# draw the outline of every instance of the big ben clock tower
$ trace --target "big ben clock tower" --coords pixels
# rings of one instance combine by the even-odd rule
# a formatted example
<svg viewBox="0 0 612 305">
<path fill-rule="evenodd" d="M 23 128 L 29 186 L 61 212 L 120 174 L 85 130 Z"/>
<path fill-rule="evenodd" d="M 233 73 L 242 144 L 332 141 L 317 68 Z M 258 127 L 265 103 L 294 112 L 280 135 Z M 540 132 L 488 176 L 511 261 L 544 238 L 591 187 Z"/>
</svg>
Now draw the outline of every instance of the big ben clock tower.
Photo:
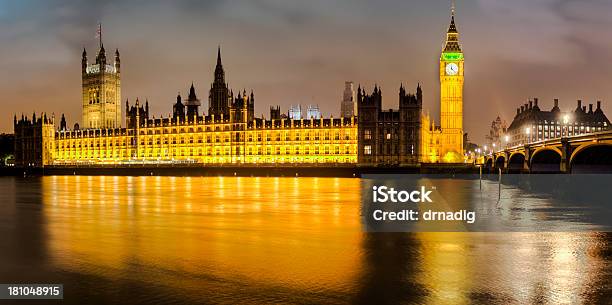
<svg viewBox="0 0 612 305">
<path fill-rule="evenodd" d="M 446 41 L 440 59 L 440 94 L 441 112 L 440 117 L 441 123 L 440 156 L 442 162 L 451 163 L 458 163 L 463 162 L 463 95 L 464 73 L 464 58 L 463 53 L 459 44 L 459 34 L 456 27 L 454 18 L 455 14 L 454 5 L 453 5 L 450 24 L 447 34 Z"/>
</svg>

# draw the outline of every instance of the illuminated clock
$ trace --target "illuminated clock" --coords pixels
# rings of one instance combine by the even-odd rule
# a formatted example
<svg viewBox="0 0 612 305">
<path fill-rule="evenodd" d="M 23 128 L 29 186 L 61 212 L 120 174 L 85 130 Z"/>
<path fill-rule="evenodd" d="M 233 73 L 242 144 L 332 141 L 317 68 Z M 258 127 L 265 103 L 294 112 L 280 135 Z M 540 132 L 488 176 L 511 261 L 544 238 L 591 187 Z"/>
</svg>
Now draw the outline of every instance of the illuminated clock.
<svg viewBox="0 0 612 305">
<path fill-rule="evenodd" d="M 446 66 L 446 74 L 449 75 L 455 75 L 458 73 L 459 69 L 458 65 L 455 63 L 448 63 Z"/>
</svg>

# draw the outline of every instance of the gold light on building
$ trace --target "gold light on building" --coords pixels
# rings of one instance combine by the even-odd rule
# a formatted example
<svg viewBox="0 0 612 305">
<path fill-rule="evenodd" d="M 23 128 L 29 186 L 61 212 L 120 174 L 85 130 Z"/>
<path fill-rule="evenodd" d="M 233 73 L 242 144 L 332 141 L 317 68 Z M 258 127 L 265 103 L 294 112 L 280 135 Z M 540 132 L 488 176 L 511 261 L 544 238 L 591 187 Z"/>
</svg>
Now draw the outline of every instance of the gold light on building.
<svg viewBox="0 0 612 305">
<path fill-rule="evenodd" d="M 173 119 L 164 119 L 150 120 L 153 124 L 131 129 L 58 131 L 55 137 L 48 140 L 53 153 L 46 165 L 109 164 L 150 163 L 190 163 L 213 164 L 276 164 L 357 163 L 357 125 L 353 119 L 339 119 L 284 120 L 256 120 L 246 123 L 238 123 L 227 121 L 210 121 L 180 122 Z"/>
<path fill-rule="evenodd" d="M 463 152 L 463 95 L 464 73 L 464 57 L 459 42 L 459 34 L 456 27 L 454 19 L 454 8 L 452 9 L 451 22 L 447 34 L 445 45 L 440 58 L 440 101 L 441 105 L 440 112 L 440 126 L 436 126 L 428 114 L 423 114 L 422 119 L 421 141 L 423 155 L 422 162 L 431 163 L 441 162 L 448 163 L 460 163 L 464 161 Z"/>
</svg>

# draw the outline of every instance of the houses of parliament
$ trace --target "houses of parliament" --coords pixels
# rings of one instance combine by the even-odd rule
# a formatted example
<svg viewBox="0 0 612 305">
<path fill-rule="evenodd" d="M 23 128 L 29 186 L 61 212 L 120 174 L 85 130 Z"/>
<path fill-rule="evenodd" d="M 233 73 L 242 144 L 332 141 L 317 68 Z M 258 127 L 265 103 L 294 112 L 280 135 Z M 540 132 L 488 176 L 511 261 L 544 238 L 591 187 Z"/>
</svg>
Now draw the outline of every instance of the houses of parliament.
<svg viewBox="0 0 612 305">
<path fill-rule="evenodd" d="M 62 115 L 57 129 L 55 117 L 44 114 L 38 116 L 14 118 L 16 166 L 27 167 L 131 164 L 136 163 L 169 164 L 236 165 L 279 165 L 416 166 L 421 163 L 440 162 L 463 163 L 462 95 L 463 87 L 463 54 L 460 48 L 453 10 L 446 40 L 440 60 L 441 106 L 441 126 L 436 126 L 422 110 L 423 92 L 420 84 L 412 94 L 402 85 L 399 89 L 399 109 L 382 110 L 382 89 L 376 86 L 369 95 L 364 88 L 359 87 L 355 101 L 357 113 L 336 118 L 309 117 L 299 118 L 289 117 L 280 111 L 280 107 L 270 107 L 269 117 L 255 115 L 255 93 L 251 90 L 232 91 L 227 83 L 220 48 L 218 49 L 213 81 L 208 94 L 208 110 L 204 108 L 192 83 L 185 98 L 179 94 L 173 104 L 171 117 L 154 118 L 149 111 L 149 102 L 140 100 L 121 102 L 121 66 L 119 50 L 114 51 L 114 62 L 107 61 L 106 52 L 101 40 L 94 62 L 89 62 L 86 50 L 82 53 L 82 121 L 70 128 Z M 125 118 L 123 122 L 122 109 L 125 105 Z"/>
</svg>

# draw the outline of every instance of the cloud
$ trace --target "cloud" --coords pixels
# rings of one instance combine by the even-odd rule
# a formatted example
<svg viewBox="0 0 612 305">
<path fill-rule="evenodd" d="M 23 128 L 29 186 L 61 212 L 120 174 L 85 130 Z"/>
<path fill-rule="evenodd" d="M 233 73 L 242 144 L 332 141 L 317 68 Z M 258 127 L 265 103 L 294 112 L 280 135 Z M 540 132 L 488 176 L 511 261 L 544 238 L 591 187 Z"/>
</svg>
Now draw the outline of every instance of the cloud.
<svg viewBox="0 0 612 305">
<path fill-rule="evenodd" d="M 580 47 L 571 40 L 574 27 L 558 9 L 562 2 L 558 0 L 515 0 L 511 1 L 497 0 L 480 0 L 480 5 L 484 14 L 482 22 L 487 25 L 482 28 L 482 37 L 486 39 L 486 43 L 479 47 L 483 47 L 506 60 L 526 64 L 563 65 L 570 65 L 584 60 Z"/>
</svg>

